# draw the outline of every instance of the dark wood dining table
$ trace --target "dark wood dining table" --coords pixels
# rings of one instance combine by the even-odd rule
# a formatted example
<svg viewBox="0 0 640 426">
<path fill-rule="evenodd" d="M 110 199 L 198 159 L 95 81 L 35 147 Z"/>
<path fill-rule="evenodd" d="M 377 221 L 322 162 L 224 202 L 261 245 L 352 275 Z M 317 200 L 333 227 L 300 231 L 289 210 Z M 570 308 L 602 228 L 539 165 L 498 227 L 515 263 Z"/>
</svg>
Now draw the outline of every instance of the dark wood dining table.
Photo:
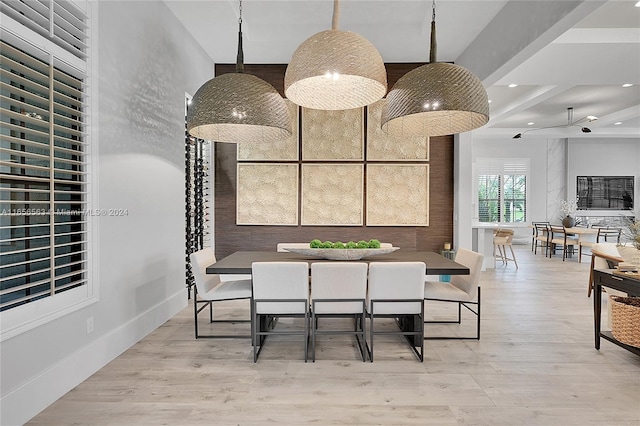
<svg viewBox="0 0 640 426">
<path fill-rule="evenodd" d="M 315 262 L 330 262 L 329 260 L 290 252 L 264 251 L 237 251 L 228 256 L 221 259 L 206 268 L 207 274 L 252 274 L 251 266 L 253 262 L 288 261 L 306 261 L 310 265 Z M 426 275 L 469 275 L 469 268 L 434 252 L 414 251 L 405 251 L 401 249 L 388 254 L 373 256 L 360 260 L 364 262 L 400 262 L 419 261 L 426 263 Z"/>
</svg>

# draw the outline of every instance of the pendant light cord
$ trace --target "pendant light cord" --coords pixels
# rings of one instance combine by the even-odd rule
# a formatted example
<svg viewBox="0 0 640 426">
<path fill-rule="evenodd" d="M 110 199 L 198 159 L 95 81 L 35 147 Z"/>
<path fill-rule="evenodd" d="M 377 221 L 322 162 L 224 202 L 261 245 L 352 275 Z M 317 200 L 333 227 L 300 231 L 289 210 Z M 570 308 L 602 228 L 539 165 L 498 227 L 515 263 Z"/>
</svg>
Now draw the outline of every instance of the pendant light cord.
<svg viewBox="0 0 640 426">
<path fill-rule="evenodd" d="M 436 35 L 436 21 L 435 23 L 436 15 L 436 9 L 435 0 L 433 0 L 432 5 L 432 20 L 431 25 L 430 46 L 430 50 L 429 63 L 436 63 L 437 50 Z"/>
<path fill-rule="evenodd" d="M 332 30 L 336 30 L 338 29 L 339 17 L 339 0 L 334 0 L 333 14 L 332 19 Z"/>
<path fill-rule="evenodd" d="M 244 59 L 242 41 L 242 0 L 239 0 L 239 18 L 238 23 L 239 27 L 238 36 L 238 47 L 236 63 L 236 73 L 244 73 Z"/>
</svg>

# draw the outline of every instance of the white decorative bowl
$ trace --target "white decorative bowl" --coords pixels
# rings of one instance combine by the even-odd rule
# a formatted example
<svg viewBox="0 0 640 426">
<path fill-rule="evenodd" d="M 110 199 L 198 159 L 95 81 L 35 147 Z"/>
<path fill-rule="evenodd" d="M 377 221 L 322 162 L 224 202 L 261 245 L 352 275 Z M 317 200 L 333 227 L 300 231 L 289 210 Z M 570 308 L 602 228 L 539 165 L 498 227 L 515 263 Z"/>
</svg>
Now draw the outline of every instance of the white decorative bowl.
<svg viewBox="0 0 640 426">
<path fill-rule="evenodd" d="M 312 248 L 286 248 L 287 251 L 304 255 L 323 258 L 329 260 L 358 260 L 372 256 L 381 255 L 391 253 L 399 249 L 399 247 L 389 247 L 391 248 L 369 249 L 332 249 L 318 248 L 320 249 Z"/>
</svg>

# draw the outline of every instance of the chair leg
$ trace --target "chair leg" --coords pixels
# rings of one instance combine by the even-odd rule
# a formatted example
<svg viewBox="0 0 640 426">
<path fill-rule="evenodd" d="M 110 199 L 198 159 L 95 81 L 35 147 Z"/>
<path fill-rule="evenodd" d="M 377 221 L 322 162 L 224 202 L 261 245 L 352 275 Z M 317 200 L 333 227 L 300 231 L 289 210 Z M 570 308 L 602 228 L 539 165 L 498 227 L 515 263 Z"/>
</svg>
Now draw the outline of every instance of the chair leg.
<svg viewBox="0 0 640 426">
<path fill-rule="evenodd" d="M 369 340 L 370 342 L 370 346 L 368 350 L 368 354 L 369 356 L 370 362 L 373 362 L 373 346 L 374 326 L 374 317 L 372 313 L 370 316 L 370 336 Z"/>
<path fill-rule="evenodd" d="M 315 307 L 313 313 L 312 311 L 311 322 L 311 350 L 312 362 L 315 362 L 316 340 L 317 319 L 315 315 Z"/>
<path fill-rule="evenodd" d="M 309 331 L 310 321 L 308 309 L 305 313 L 305 328 L 304 343 L 305 363 L 308 361 L 308 347 Z M 315 360 L 315 352 L 314 353 L 314 362 Z M 315 347 L 314 350 L 315 351 Z"/>
<path fill-rule="evenodd" d="M 365 313 L 364 308 L 363 306 L 363 311 L 361 315 L 359 316 L 360 326 L 360 330 L 363 342 L 362 343 L 358 342 L 363 362 L 366 362 L 366 332 Z"/>
<path fill-rule="evenodd" d="M 478 296 L 477 315 L 477 340 L 480 340 L 480 325 L 481 305 L 481 287 L 478 287 L 478 291 L 477 298 Z"/>
<path fill-rule="evenodd" d="M 512 247 L 512 245 L 509 245 L 510 250 L 512 254 L 512 260 L 513 260 L 516 267 L 517 270 L 518 268 L 518 266 L 514 251 Z"/>
<path fill-rule="evenodd" d="M 198 339 L 198 317 L 197 319 L 198 314 L 197 299 L 197 290 L 194 290 L 193 307 L 194 305 L 194 324 L 195 338 Z"/>
<path fill-rule="evenodd" d="M 252 300 L 252 324 L 255 324 L 252 328 L 252 338 L 254 358 L 254 363 L 258 362 L 257 361 L 258 354 L 257 352 L 259 343 L 259 338 L 263 336 L 257 336 L 258 320 L 258 316 L 256 312 L 255 305 Z"/>
</svg>

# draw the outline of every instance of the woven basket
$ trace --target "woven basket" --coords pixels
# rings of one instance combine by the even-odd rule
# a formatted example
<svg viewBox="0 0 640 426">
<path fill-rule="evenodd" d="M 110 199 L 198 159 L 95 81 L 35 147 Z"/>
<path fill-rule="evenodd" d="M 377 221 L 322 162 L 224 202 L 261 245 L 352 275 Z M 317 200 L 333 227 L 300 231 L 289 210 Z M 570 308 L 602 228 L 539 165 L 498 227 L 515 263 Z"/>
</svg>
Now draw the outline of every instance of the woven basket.
<svg viewBox="0 0 640 426">
<path fill-rule="evenodd" d="M 623 297 L 609 296 L 611 307 L 612 333 L 614 338 L 623 343 L 632 346 L 640 348 L 640 297 Z"/>
</svg>

